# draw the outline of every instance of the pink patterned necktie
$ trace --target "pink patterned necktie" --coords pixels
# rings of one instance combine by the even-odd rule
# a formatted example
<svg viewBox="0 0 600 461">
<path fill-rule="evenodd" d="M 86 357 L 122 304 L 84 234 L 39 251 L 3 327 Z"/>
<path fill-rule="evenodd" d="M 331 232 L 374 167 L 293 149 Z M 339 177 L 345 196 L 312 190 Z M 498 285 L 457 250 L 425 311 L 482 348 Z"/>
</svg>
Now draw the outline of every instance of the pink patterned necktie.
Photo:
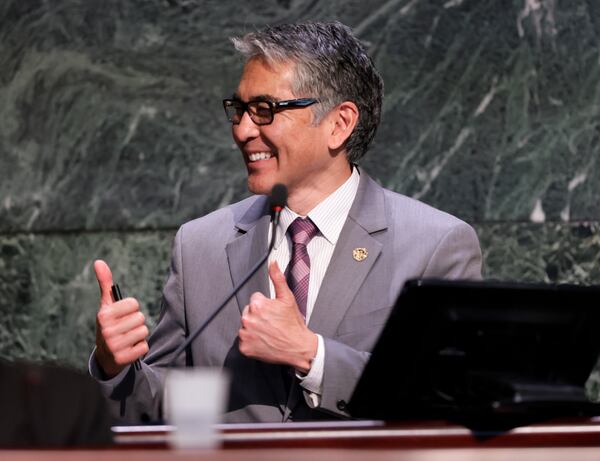
<svg viewBox="0 0 600 461">
<path fill-rule="evenodd" d="M 293 293 L 300 311 L 304 318 L 306 318 L 306 307 L 308 294 L 310 271 L 310 259 L 307 250 L 307 245 L 310 241 L 317 233 L 318 229 L 310 219 L 296 218 L 287 229 L 293 243 L 291 259 L 286 270 L 286 274 L 289 287 Z"/>
</svg>

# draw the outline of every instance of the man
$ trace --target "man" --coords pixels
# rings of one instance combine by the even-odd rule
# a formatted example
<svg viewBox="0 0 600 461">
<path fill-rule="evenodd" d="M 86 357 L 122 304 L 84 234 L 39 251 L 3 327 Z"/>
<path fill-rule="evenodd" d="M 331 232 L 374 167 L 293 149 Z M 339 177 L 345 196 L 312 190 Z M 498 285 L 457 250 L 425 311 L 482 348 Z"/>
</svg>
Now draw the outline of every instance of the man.
<svg viewBox="0 0 600 461">
<path fill-rule="evenodd" d="M 288 186 L 288 206 L 283 210 L 270 262 L 247 283 L 208 328 L 177 361 L 177 365 L 227 367 L 233 380 L 226 421 L 279 421 L 346 417 L 345 406 L 405 280 L 417 277 L 480 278 L 481 255 L 477 238 L 471 227 L 456 218 L 411 199 L 381 188 L 355 164 L 365 153 L 380 120 L 383 83 L 363 47 L 347 27 L 335 22 L 276 26 L 232 41 L 247 60 L 234 98 L 223 101 L 234 138 L 243 155 L 248 174 L 248 187 L 254 196 L 182 226 L 175 239 L 170 277 L 165 285 L 163 308 L 159 322 L 147 344 L 144 319 L 134 298 L 113 303 L 109 294 L 112 278 L 107 265 L 99 260 L 95 267 L 102 294 L 98 320 L 97 348 L 90 363 L 91 373 L 99 379 L 124 418 L 131 421 L 159 417 L 164 374 L 176 348 L 201 323 L 266 250 L 270 239 L 267 197 L 276 182 Z M 131 364 L 147 353 L 139 371 Z"/>
</svg>

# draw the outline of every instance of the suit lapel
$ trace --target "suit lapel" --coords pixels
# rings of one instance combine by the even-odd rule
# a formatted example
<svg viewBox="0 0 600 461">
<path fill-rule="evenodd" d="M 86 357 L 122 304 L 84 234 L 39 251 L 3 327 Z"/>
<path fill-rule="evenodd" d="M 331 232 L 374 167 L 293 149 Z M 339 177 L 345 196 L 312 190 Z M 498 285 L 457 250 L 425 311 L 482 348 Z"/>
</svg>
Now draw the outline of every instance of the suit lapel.
<svg viewBox="0 0 600 461">
<path fill-rule="evenodd" d="M 341 232 L 314 306 L 308 327 L 313 331 L 326 337 L 332 337 L 335 333 L 338 326 L 377 259 L 382 250 L 382 244 L 373 235 L 387 228 L 387 220 L 385 214 L 385 202 L 383 189 L 372 180 L 365 172 L 361 171 L 361 177 L 357 193 L 345 224 Z M 356 260 L 352 251 L 363 248 L 367 250 L 368 256 L 362 260 Z"/>
<path fill-rule="evenodd" d="M 349 219 L 344 226 L 333 255 L 314 306 L 312 315 L 309 324 L 311 330 L 326 337 L 333 337 L 338 326 L 352 302 L 357 292 L 380 254 L 382 247 L 381 243 L 374 238 L 355 222 Z M 366 249 L 368 257 L 361 261 L 354 260 L 353 251 L 358 248 Z"/>
<path fill-rule="evenodd" d="M 260 198 L 254 204 L 236 224 L 238 236 L 227 244 L 226 251 L 232 281 L 235 286 L 245 277 L 258 260 L 262 258 L 267 250 L 268 244 L 267 234 L 270 223 L 270 217 L 266 199 Z M 265 262 L 259 269 L 237 293 L 236 298 L 241 313 L 248 302 L 252 293 L 260 292 L 269 297 L 269 289 L 267 265 Z M 255 360 L 257 368 L 264 374 L 267 384 L 271 389 L 282 413 L 285 411 L 287 395 L 281 372 L 281 367 Z"/>
<path fill-rule="evenodd" d="M 231 277 L 234 285 L 240 282 L 248 273 L 258 260 L 263 257 L 267 249 L 267 235 L 269 223 L 269 216 L 267 215 L 258 219 L 255 224 L 244 232 L 240 231 L 240 235 L 226 246 L 226 250 Z M 238 292 L 236 297 L 241 312 L 248 302 L 251 294 L 258 291 L 268 297 L 269 291 L 267 265 L 263 264 L 258 270 Z"/>
</svg>

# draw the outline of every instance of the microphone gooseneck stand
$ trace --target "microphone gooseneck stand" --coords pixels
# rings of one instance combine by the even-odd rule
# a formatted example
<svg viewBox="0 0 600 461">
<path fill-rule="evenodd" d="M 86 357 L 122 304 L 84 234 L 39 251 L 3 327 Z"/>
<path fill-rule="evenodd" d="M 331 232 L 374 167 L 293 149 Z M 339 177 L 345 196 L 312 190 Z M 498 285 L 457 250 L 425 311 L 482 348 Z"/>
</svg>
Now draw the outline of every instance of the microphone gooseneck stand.
<svg viewBox="0 0 600 461">
<path fill-rule="evenodd" d="M 276 184 L 273 188 L 271 193 L 270 204 L 272 215 L 272 223 L 271 242 L 265 255 L 255 264 L 244 278 L 236 285 L 222 302 L 205 321 L 205 322 L 189 335 L 183 343 L 176 349 L 168 367 L 173 367 L 177 358 L 206 328 L 217 316 L 231 299 L 240 289 L 257 271 L 267 260 L 274 246 L 276 239 L 276 234 L 281 212 L 286 205 L 287 199 L 287 188 L 281 184 Z"/>
</svg>

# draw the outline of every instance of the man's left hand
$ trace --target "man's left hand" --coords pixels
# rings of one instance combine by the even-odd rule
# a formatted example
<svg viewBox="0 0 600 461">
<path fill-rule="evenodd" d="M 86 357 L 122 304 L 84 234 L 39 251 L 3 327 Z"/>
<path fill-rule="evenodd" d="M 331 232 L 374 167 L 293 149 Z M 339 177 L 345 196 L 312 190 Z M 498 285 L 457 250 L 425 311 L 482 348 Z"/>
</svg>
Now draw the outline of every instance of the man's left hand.
<svg viewBox="0 0 600 461">
<path fill-rule="evenodd" d="M 275 261 L 269 265 L 269 275 L 274 285 L 275 291 L 275 299 L 270 299 L 258 292 L 252 294 L 249 304 L 245 306 L 241 319 L 242 326 L 239 332 L 239 348 L 241 353 L 246 356 L 271 363 L 290 365 L 302 373 L 306 373 L 310 370 L 311 362 L 317 351 L 318 339 L 316 334 L 309 330 L 299 310 L 293 294 L 288 286 L 284 276 Z"/>
</svg>

